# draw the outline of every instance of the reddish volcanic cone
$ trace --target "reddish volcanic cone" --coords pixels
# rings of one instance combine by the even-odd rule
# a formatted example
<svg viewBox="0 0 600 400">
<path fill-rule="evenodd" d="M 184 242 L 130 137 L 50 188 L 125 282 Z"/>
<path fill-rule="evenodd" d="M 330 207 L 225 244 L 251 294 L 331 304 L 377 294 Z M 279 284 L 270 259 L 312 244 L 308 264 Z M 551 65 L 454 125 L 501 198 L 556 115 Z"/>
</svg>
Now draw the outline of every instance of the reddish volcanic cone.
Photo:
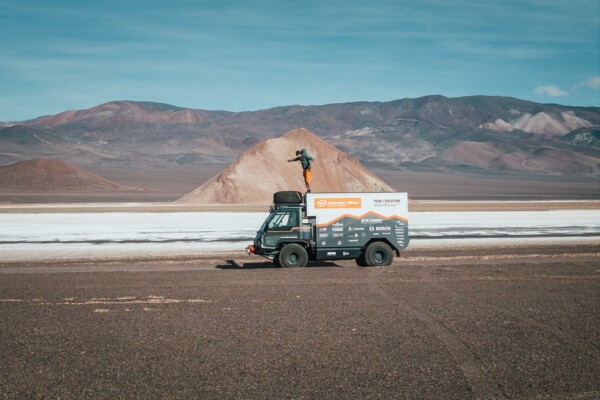
<svg viewBox="0 0 600 400">
<path fill-rule="evenodd" d="M 0 166 L 0 189 L 37 190 L 51 191 L 70 190 L 103 190 L 128 189 L 125 187 L 107 180 L 81 168 L 66 163 L 60 160 L 50 159 L 34 159 L 4 166 Z"/>
<path fill-rule="evenodd" d="M 300 162 L 287 162 L 287 160 L 295 157 L 295 151 L 305 148 L 315 160 L 311 163 L 313 178 L 311 185 L 313 192 L 390 192 L 395 190 L 361 165 L 359 161 L 325 142 L 306 129 L 295 129 L 279 138 L 263 141 L 241 154 L 237 160 L 216 176 L 195 190 L 178 200 L 187 203 L 209 204 L 220 203 L 235 204 L 270 203 L 274 192 L 290 190 L 305 191 L 306 189 L 302 175 L 302 168 Z"/>
</svg>

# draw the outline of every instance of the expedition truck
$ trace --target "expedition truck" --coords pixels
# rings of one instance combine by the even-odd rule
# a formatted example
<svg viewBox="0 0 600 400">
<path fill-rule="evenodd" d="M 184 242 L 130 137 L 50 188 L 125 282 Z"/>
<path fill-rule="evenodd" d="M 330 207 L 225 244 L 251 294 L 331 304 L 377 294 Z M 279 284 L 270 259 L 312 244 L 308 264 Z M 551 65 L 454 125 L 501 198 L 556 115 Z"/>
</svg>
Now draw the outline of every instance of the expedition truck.
<svg viewBox="0 0 600 400">
<path fill-rule="evenodd" d="M 308 193 L 304 196 L 299 192 L 287 191 L 275 193 L 270 213 L 258 231 L 253 244 L 246 249 L 249 254 L 256 254 L 272 260 L 277 267 L 305 267 L 308 261 L 354 259 L 359 266 L 375 266 L 390 265 L 394 256 L 407 247 L 409 243 L 407 193 Z"/>
</svg>

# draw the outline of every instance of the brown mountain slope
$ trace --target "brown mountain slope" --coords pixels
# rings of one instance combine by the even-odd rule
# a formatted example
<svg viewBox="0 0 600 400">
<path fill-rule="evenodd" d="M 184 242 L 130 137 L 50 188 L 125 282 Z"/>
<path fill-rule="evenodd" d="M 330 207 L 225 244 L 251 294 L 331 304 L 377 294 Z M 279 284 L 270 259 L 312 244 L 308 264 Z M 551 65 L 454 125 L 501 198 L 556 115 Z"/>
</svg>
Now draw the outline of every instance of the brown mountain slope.
<svg viewBox="0 0 600 400">
<path fill-rule="evenodd" d="M 30 160 L 4 166 L 0 166 L 0 189 L 32 190 L 55 191 L 67 190 L 71 191 L 76 190 L 104 190 L 127 189 L 125 187 L 100 177 L 90 172 L 83 169 L 66 163 L 60 160 L 50 159 L 37 159 L 35 160 Z"/>
<path fill-rule="evenodd" d="M 295 157 L 295 150 L 306 148 L 308 152 L 315 160 L 312 164 L 313 180 L 311 185 L 314 192 L 390 192 L 392 188 L 361 165 L 356 159 L 328 144 L 306 129 L 295 129 L 279 138 L 263 141 L 241 154 L 234 163 L 200 187 L 180 199 L 181 202 L 206 204 L 217 203 L 237 204 L 242 203 L 270 203 L 274 192 L 286 190 L 306 191 L 302 175 L 300 162 L 287 162 L 288 159 Z"/>
<path fill-rule="evenodd" d="M 83 110 L 70 110 L 55 115 L 40 117 L 27 122 L 28 126 L 40 129 L 52 128 L 61 125 L 78 122 L 89 128 L 93 128 L 109 124 L 118 125 L 129 123 L 199 123 L 205 121 L 207 113 L 201 110 L 187 109 L 164 104 L 148 102 L 114 101 Z"/>
</svg>

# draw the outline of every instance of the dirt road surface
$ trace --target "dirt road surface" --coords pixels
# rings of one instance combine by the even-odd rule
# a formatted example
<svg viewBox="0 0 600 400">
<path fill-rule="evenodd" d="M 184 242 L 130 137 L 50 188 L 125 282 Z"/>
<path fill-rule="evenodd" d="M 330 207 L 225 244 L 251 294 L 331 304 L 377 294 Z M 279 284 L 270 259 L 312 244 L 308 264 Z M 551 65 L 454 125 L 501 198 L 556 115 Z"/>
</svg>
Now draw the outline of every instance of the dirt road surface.
<svg viewBox="0 0 600 400">
<path fill-rule="evenodd" d="M 600 248 L 595 245 L 516 246 L 485 251 L 475 248 L 412 251 L 384 268 L 359 268 L 351 262 L 316 263 L 305 269 L 277 269 L 258 258 L 239 254 L 183 258 L 0 264 L 0 392 L 2 398 L 126 399 L 141 398 L 179 399 L 200 398 L 283 399 L 346 398 L 495 399 L 508 398 L 599 399 L 600 395 Z"/>
</svg>

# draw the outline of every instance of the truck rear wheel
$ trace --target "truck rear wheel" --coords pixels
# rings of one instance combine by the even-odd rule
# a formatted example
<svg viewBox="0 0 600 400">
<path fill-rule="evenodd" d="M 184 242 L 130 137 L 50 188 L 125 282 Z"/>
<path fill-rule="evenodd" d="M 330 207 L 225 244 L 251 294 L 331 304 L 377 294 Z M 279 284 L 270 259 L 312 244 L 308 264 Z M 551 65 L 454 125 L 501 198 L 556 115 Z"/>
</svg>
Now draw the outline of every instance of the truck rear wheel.
<svg viewBox="0 0 600 400">
<path fill-rule="evenodd" d="M 389 245 L 383 242 L 372 242 L 367 248 L 364 254 L 365 261 L 368 266 L 379 266 L 390 265 L 393 259 L 393 255 L 392 250 Z"/>
<path fill-rule="evenodd" d="M 281 266 L 286 268 L 299 267 L 306 267 L 308 260 L 308 255 L 305 248 L 300 245 L 292 243 L 284 246 L 278 256 L 279 262 Z"/>
</svg>

